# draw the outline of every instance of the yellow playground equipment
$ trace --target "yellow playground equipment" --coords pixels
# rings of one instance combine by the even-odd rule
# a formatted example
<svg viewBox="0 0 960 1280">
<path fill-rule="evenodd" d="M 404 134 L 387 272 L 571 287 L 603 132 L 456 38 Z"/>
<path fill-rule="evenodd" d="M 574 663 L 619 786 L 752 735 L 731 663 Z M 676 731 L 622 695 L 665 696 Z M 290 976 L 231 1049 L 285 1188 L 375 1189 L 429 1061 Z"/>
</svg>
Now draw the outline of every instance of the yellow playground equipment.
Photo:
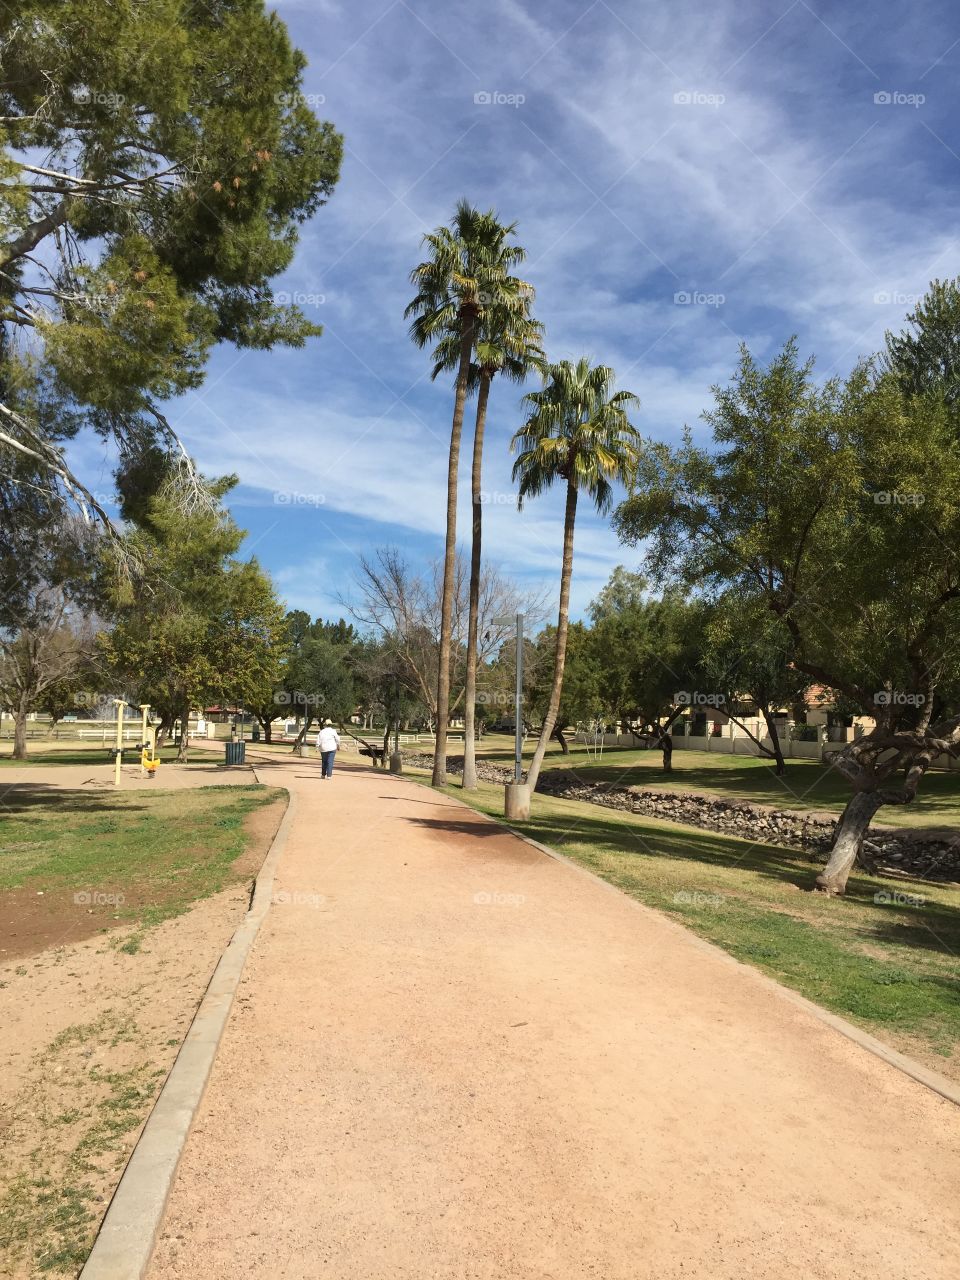
<svg viewBox="0 0 960 1280">
<path fill-rule="evenodd" d="M 139 704 L 142 716 L 142 729 L 140 746 L 141 750 L 141 767 L 142 775 L 151 778 L 155 777 L 160 761 L 156 748 L 156 726 L 148 724 L 148 715 L 151 704 Z"/>
<path fill-rule="evenodd" d="M 157 726 L 148 723 L 150 704 L 139 704 L 142 718 L 141 741 L 135 745 L 140 751 L 141 776 L 153 778 L 161 761 L 156 748 Z M 124 747 L 123 742 L 123 730 L 124 710 L 128 704 L 120 699 L 115 699 L 117 714 L 117 724 L 116 745 L 113 751 L 115 762 L 114 784 L 120 786 Z"/>
</svg>

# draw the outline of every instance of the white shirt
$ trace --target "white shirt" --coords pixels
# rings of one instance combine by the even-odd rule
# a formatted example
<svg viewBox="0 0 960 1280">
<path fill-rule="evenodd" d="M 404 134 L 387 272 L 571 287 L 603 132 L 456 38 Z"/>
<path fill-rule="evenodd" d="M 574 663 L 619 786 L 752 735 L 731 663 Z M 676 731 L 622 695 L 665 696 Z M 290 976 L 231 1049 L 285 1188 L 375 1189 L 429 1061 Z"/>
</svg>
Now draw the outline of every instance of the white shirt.
<svg viewBox="0 0 960 1280">
<path fill-rule="evenodd" d="M 331 726 L 323 726 L 317 735 L 316 744 L 317 749 L 322 752 L 335 751 L 340 747 L 340 737 L 337 731 Z"/>
</svg>

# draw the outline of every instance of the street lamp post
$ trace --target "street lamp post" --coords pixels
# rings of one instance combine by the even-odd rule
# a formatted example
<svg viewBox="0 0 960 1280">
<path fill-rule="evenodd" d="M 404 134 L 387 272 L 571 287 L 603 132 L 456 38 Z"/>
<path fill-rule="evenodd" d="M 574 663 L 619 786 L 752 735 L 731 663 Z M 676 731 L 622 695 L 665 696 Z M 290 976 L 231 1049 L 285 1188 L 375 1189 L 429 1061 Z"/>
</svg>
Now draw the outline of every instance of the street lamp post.
<svg viewBox="0 0 960 1280">
<path fill-rule="evenodd" d="M 522 704 L 523 660 L 523 629 L 524 615 L 518 612 L 516 616 L 516 665 L 515 710 L 515 783 L 519 784 L 522 780 L 522 756 L 523 734 Z"/>
<path fill-rule="evenodd" d="M 530 817 L 530 787 L 522 781 L 522 757 L 523 735 L 522 701 L 523 679 L 523 613 L 517 612 L 514 619 L 507 617 L 493 618 L 494 623 L 498 625 L 506 625 L 515 620 L 516 647 L 515 722 L 515 772 L 514 781 L 505 786 L 505 817 L 523 822 Z"/>
</svg>

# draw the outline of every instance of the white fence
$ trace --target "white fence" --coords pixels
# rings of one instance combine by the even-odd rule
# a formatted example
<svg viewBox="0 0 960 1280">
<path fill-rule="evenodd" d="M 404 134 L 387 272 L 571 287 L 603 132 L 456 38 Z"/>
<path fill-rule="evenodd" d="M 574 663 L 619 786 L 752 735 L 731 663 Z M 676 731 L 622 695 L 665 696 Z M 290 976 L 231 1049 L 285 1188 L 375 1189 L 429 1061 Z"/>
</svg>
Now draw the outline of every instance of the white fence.
<svg viewBox="0 0 960 1280">
<path fill-rule="evenodd" d="M 756 742 L 737 725 L 727 722 L 721 726 L 721 734 L 699 735 L 687 735 L 677 732 L 671 734 L 674 750 L 693 750 L 711 753 L 757 756 L 761 754 Z M 817 726 L 818 739 L 796 737 L 790 734 L 788 725 L 780 737 L 781 750 L 784 758 L 824 760 L 827 755 L 843 749 L 847 742 L 828 741 L 826 726 Z M 628 747 L 636 748 L 640 745 L 634 735 L 607 733 L 601 736 L 588 733 L 578 732 L 571 741 L 579 746 Z M 935 759 L 931 768 L 960 773 L 960 759 L 942 755 Z M 769 735 L 757 733 L 764 748 L 773 750 Z M 650 743 L 651 749 L 656 750 L 656 743 Z"/>
</svg>

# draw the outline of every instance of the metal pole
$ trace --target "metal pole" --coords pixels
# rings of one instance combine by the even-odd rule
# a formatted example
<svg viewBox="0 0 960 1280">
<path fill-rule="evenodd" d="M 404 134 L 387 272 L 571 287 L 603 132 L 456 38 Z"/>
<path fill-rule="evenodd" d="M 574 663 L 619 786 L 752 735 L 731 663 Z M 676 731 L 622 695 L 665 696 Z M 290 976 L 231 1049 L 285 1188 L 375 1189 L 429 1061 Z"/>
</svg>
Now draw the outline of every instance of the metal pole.
<svg viewBox="0 0 960 1280">
<path fill-rule="evenodd" d="M 523 670 L 523 614 L 518 612 L 516 616 L 516 680 L 515 703 L 515 781 L 520 784 L 522 777 L 522 692 Z"/>
<path fill-rule="evenodd" d="M 147 772 L 144 762 L 144 755 L 147 745 L 147 723 L 149 708 L 150 704 L 138 704 L 141 711 L 141 776 L 145 775 Z"/>
<path fill-rule="evenodd" d="M 123 700 L 115 699 L 117 710 L 117 722 L 116 741 L 115 764 L 115 776 L 114 781 L 116 786 L 120 785 L 123 736 L 123 711 L 127 704 Z"/>
</svg>

